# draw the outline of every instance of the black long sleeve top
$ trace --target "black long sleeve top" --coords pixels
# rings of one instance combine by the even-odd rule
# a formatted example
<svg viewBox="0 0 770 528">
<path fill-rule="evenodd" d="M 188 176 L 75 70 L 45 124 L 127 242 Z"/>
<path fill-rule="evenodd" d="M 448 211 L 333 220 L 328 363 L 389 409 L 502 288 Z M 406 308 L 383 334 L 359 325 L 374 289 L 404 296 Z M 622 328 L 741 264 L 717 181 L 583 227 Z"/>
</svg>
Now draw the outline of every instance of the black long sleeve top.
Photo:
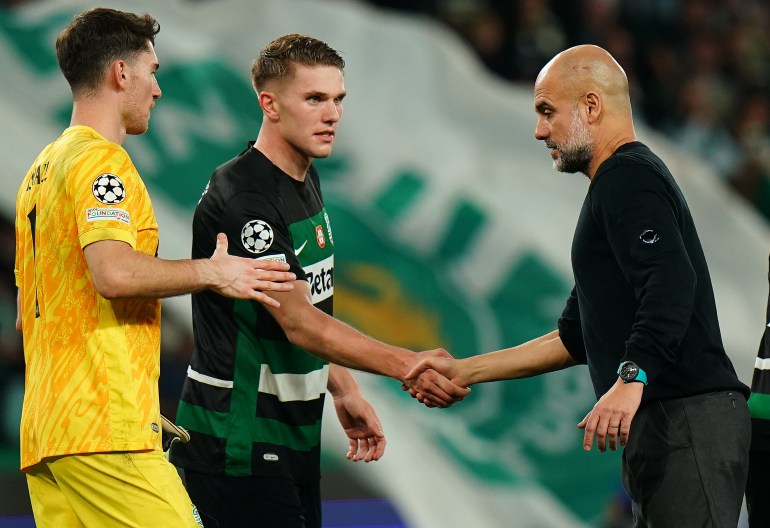
<svg viewBox="0 0 770 528">
<path fill-rule="evenodd" d="M 577 361 L 588 365 L 597 399 L 616 382 L 618 366 L 622 361 L 631 360 L 647 373 L 649 382 L 642 401 L 676 398 L 722 390 L 737 390 L 748 395 L 748 387 L 739 381 L 722 343 L 712 286 L 703 250 L 685 199 L 665 164 L 642 143 L 632 142 L 622 146 L 599 167 L 589 187 L 577 224 L 572 247 L 572 261 L 575 285 L 558 325 L 561 339 L 568 351 Z"/>
</svg>

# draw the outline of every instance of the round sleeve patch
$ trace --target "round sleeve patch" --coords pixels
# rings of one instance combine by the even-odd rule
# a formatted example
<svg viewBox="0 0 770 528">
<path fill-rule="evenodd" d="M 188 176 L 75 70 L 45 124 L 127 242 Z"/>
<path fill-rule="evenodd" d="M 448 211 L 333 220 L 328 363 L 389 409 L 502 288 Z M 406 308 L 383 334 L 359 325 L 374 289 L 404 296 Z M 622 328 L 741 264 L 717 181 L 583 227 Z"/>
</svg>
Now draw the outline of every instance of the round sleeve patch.
<svg viewBox="0 0 770 528">
<path fill-rule="evenodd" d="M 109 205 L 114 205 L 122 202 L 125 198 L 125 188 L 123 183 L 117 175 L 109 173 L 105 173 L 100 175 L 94 180 L 92 188 L 94 197 L 101 203 Z"/>
<path fill-rule="evenodd" d="M 242 227 L 241 240 L 244 248 L 251 253 L 258 254 L 262 253 L 268 249 L 272 245 L 274 238 L 273 230 L 269 224 L 261 220 L 251 220 Z"/>
<path fill-rule="evenodd" d="M 648 244 L 654 244 L 659 241 L 660 237 L 656 231 L 651 229 L 645 229 L 641 234 L 639 238 L 643 243 Z"/>
</svg>

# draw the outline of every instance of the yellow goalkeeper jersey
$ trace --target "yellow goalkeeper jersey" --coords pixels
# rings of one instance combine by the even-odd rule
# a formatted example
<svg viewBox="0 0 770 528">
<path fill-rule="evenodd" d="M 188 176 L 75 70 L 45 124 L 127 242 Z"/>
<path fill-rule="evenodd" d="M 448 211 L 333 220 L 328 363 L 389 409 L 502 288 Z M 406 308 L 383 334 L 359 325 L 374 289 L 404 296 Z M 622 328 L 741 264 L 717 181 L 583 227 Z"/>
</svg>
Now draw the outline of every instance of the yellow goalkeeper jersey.
<svg viewBox="0 0 770 528">
<path fill-rule="evenodd" d="M 106 300 L 97 292 L 90 277 L 83 250 L 88 244 L 104 240 L 124 241 L 144 254 L 157 255 L 158 227 L 147 190 L 125 149 L 86 126 L 68 127 L 59 138 L 42 151 L 23 180 L 16 201 L 16 250 L 15 273 L 19 293 L 26 371 L 21 430 L 21 466 L 23 470 L 50 456 L 85 453 L 148 450 L 161 447 L 158 391 L 160 336 L 160 301 L 152 299 Z"/>
</svg>

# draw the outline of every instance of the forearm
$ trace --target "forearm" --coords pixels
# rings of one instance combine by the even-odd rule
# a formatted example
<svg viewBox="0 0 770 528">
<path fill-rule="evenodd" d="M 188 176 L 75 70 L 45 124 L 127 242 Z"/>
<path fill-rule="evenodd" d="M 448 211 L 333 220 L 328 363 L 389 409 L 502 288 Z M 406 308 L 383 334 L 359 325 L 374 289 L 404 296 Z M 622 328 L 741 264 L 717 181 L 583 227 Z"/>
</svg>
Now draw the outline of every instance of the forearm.
<svg viewBox="0 0 770 528">
<path fill-rule="evenodd" d="M 347 368 L 331 362 L 329 366 L 329 376 L 327 386 L 328 391 L 334 399 L 352 394 L 360 393 L 357 383 L 351 372 Z"/>
<path fill-rule="evenodd" d="M 459 377 L 469 385 L 486 382 L 530 377 L 545 373 L 563 369 L 578 364 L 569 353 L 559 337 L 557 330 L 545 335 L 515 347 L 470 357 L 458 361 Z"/>
<path fill-rule="evenodd" d="M 403 381 L 405 375 L 409 370 L 413 360 L 413 352 L 381 342 L 363 334 L 348 325 L 325 314 L 319 310 L 313 308 L 314 313 L 299 324 L 289 328 L 287 335 L 294 344 L 330 362 L 346 367 L 391 377 Z"/>
<path fill-rule="evenodd" d="M 202 290 L 211 286 L 214 278 L 212 264 L 208 259 L 194 260 L 164 260 L 135 251 L 125 243 L 114 241 L 107 241 L 87 246 L 84 251 L 95 287 L 100 294 L 109 299 L 136 297 L 161 298 L 184 294 Z M 110 245 L 109 252 L 102 251 L 104 243 Z M 99 270 L 110 270 L 105 272 Z"/>
<path fill-rule="evenodd" d="M 268 308 L 291 342 L 307 351 L 332 363 L 355 369 L 391 377 L 402 381 L 416 358 L 412 351 L 378 341 L 333 318 L 312 305 L 309 289 L 305 281 L 296 281 L 294 290 L 290 292 L 270 292 L 270 296 L 281 303 L 281 308 Z"/>
</svg>

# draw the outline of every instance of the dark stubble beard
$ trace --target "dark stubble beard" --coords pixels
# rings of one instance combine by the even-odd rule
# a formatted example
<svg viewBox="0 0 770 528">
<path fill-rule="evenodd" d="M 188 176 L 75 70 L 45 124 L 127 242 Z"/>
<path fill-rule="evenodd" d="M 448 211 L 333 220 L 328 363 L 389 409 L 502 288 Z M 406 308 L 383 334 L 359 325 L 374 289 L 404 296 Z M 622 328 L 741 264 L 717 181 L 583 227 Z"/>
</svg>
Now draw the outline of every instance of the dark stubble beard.
<svg viewBox="0 0 770 528">
<path fill-rule="evenodd" d="M 553 161 L 553 166 L 556 171 L 570 173 L 580 172 L 588 175 L 593 155 L 593 143 L 589 130 L 580 117 L 579 110 L 576 106 L 572 113 L 572 120 L 570 124 L 569 134 L 561 146 L 546 142 L 546 145 L 550 148 L 557 148 L 559 152 L 559 157 Z"/>
</svg>

